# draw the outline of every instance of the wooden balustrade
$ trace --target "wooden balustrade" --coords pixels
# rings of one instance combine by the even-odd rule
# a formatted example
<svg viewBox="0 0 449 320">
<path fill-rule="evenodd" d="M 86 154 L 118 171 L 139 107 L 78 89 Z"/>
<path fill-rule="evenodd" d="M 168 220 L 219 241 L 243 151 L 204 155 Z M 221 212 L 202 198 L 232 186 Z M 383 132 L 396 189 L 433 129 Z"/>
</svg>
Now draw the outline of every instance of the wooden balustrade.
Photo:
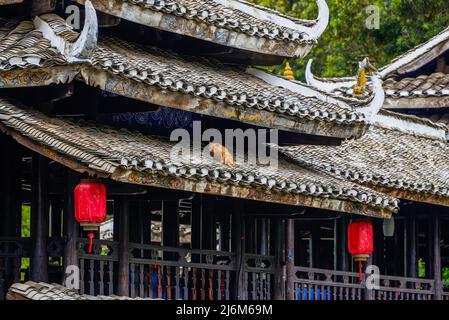
<svg viewBox="0 0 449 320">
<path fill-rule="evenodd" d="M 362 282 L 360 282 L 358 273 L 299 267 L 294 267 L 295 277 L 294 281 L 295 285 L 295 292 L 297 300 L 434 300 L 435 292 L 434 280 L 420 279 L 401 277 L 396 277 L 380 275 L 377 283 L 378 287 L 371 290 L 367 289 L 365 285 L 366 274 L 362 276 Z M 449 292 L 446 298 L 449 299 Z"/>
<path fill-rule="evenodd" d="M 380 287 L 379 289 L 372 290 L 372 299 L 375 300 L 433 300 L 435 292 L 434 280 L 399 277 L 388 276 L 380 275 L 380 279 L 379 283 Z"/>
<path fill-rule="evenodd" d="M 253 254 L 244 254 L 244 264 L 245 290 L 244 288 L 245 295 L 245 299 L 250 300 L 269 300 L 273 298 L 273 285 L 274 281 L 273 276 L 275 272 L 275 258 L 272 256 L 265 256 Z"/>
<path fill-rule="evenodd" d="M 443 288 L 442 296 L 442 300 L 448 301 L 449 299 L 449 282 L 443 282 L 442 286 Z"/>
<path fill-rule="evenodd" d="M 235 286 L 238 282 L 236 278 L 241 268 L 243 279 L 243 299 L 252 300 L 268 300 L 274 298 L 275 257 L 244 253 L 242 260 L 242 266 L 236 265 L 237 258 L 235 253 L 215 251 L 165 247 L 129 243 L 129 295 L 133 297 L 192 300 L 234 300 Z M 436 299 L 434 280 L 379 275 L 378 282 L 379 287 L 372 290 L 365 288 L 365 274 L 360 284 L 358 273 L 301 267 L 294 267 L 294 295 L 297 300 L 431 300 Z M 80 270 L 80 292 L 84 294 L 97 295 L 110 295 L 116 293 L 115 283 L 118 275 L 118 243 L 113 241 L 93 240 L 93 253 L 88 253 L 89 239 L 78 239 L 77 245 Z M 0 238 L 0 259 L 18 259 L 29 256 L 30 239 L 26 238 Z M 62 249 L 61 238 L 56 238 L 49 241 L 50 258 L 60 256 Z M 442 300 L 449 300 L 449 283 L 443 283 Z M 0 294 L 8 289 L 1 286 L 4 281 L 2 264 L 0 264 Z"/>
<path fill-rule="evenodd" d="M 99 240 L 93 240 L 92 253 L 88 253 L 89 239 L 78 239 L 77 248 L 78 246 L 78 253 L 80 273 L 80 291 L 82 294 L 97 295 L 113 295 L 116 288 L 114 288 L 114 279 L 117 272 L 118 254 L 118 242 Z"/>
<path fill-rule="evenodd" d="M 363 300 L 365 299 L 363 287 L 359 280 L 359 276 L 357 273 L 336 271 L 322 269 L 299 267 L 294 267 L 294 283 L 295 295 L 297 300 Z"/>
<path fill-rule="evenodd" d="M 165 247 L 150 245 L 143 245 L 130 243 L 130 293 L 131 297 L 157 298 L 161 299 L 204 300 L 231 300 L 231 289 L 237 268 L 235 264 L 235 254 L 226 252 Z"/>
</svg>

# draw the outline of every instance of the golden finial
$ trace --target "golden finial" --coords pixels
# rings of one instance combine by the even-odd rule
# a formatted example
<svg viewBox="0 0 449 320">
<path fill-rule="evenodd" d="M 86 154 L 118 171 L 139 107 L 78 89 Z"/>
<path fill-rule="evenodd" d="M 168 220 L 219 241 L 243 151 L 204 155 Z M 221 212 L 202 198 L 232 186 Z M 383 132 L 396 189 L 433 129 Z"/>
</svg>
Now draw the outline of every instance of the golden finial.
<svg viewBox="0 0 449 320">
<path fill-rule="evenodd" d="M 295 80 L 294 73 L 289 63 L 290 62 L 286 62 L 285 70 L 284 71 L 284 75 L 283 73 L 284 77 L 285 77 L 291 80 Z"/>
</svg>

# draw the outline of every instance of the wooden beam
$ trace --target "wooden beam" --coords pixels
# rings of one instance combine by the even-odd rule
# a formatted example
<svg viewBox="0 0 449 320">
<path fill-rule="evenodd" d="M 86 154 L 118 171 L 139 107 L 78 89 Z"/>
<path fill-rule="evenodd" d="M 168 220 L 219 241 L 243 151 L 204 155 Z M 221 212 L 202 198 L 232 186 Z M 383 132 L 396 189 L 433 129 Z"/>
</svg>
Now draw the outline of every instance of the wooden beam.
<svg viewBox="0 0 449 320">
<path fill-rule="evenodd" d="M 122 296 L 129 297 L 129 232 L 130 228 L 129 223 L 129 201 L 126 199 L 121 199 L 120 203 L 119 236 L 119 250 L 118 254 L 119 258 L 118 283 L 118 290 L 117 295 Z"/>
<path fill-rule="evenodd" d="M 343 271 L 349 271 L 349 267 L 350 265 L 349 260 L 347 236 L 348 232 L 348 216 L 345 214 L 341 214 L 338 225 L 338 261 L 337 266 L 338 264 L 338 270 Z"/>
<path fill-rule="evenodd" d="M 48 159 L 38 154 L 33 154 L 32 171 L 33 171 L 32 192 L 31 221 L 31 234 L 33 246 L 33 252 L 31 260 L 31 269 L 30 280 L 37 282 L 48 282 L 48 261 L 47 242 L 49 231 L 49 217 L 47 193 L 48 171 Z"/>
<path fill-rule="evenodd" d="M 286 230 L 287 228 L 286 237 L 286 300 L 295 300 L 294 280 L 295 276 L 294 272 L 294 268 L 295 256 L 294 258 L 295 250 L 295 220 L 291 219 L 287 219 L 286 224 Z"/>
</svg>

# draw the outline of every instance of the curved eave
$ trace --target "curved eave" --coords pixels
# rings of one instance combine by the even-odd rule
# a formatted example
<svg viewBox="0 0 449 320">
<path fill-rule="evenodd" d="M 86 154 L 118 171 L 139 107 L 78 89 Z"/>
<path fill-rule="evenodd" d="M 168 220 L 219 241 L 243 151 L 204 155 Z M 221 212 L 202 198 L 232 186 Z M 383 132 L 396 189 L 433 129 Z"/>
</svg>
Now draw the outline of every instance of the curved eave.
<svg viewBox="0 0 449 320">
<path fill-rule="evenodd" d="M 265 38 L 257 36 L 252 36 L 244 33 L 226 29 L 182 17 L 174 14 L 170 14 L 159 11 L 159 12 L 144 8 L 138 5 L 117 0 L 91 0 L 96 10 L 114 16 L 136 23 L 155 28 L 169 32 L 187 36 L 242 50 L 261 54 L 269 56 L 277 56 L 286 58 L 301 57 L 305 57 L 312 48 L 316 41 L 316 39 L 299 42 Z M 86 0 L 75 0 L 83 5 Z"/>
<path fill-rule="evenodd" d="M 417 202 L 432 204 L 436 205 L 449 207 L 449 197 L 416 191 L 396 189 L 389 187 L 369 186 L 376 190 L 386 194 L 399 199 L 408 200 L 412 201 Z"/>
<path fill-rule="evenodd" d="M 119 182 L 135 184 L 167 189 L 176 190 L 222 196 L 273 203 L 304 206 L 380 218 L 391 218 L 393 213 L 392 211 L 386 208 L 376 208 L 366 204 L 358 203 L 336 199 L 323 198 L 304 195 L 265 190 L 237 185 L 232 185 L 220 183 L 213 181 L 196 181 L 180 177 L 155 174 L 118 167 L 111 173 L 90 168 L 76 159 L 67 156 L 59 153 L 48 147 L 39 144 L 0 123 L 0 131 L 9 135 L 20 144 L 27 148 L 59 163 L 71 169 L 81 173 L 85 173 L 102 178 L 108 178 Z"/>
<path fill-rule="evenodd" d="M 238 121 L 258 126 L 273 128 L 300 134 L 305 134 L 345 139 L 362 137 L 369 125 L 365 122 L 343 122 L 339 123 L 323 121 L 323 120 L 290 116 L 274 112 L 249 108 L 241 108 L 230 105 L 224 102 L 206 98 L 163 89 L 101 70 L 90 66 L 78 65 L 60 66 L 42 68 L 35 68 L 15 69 L 7 71 L 0 71 L 0 88 L 15 88 L 45 86 L 52 84 L 69 83 L 75 78 L 90 86 L 96 87 L 102 90 L 130 98 L 158 105 L 215 117 Z"/>
</svg>

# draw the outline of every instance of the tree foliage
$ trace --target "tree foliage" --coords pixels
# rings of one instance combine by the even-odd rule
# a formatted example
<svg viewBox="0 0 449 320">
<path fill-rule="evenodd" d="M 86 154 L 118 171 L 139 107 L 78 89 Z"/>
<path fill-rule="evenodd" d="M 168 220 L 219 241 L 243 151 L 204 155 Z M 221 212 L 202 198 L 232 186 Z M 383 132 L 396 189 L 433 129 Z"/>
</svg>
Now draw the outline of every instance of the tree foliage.
<svg viewBox="0 0 449 320">
<path fill-rule="evenodd" d="M 298 59 L 291 62 L 297 78 L 302 80 L 305 64 L 309 58 L 314 58 L 314 74 L 325 77 L 335 77 L 355 75 L 357 67 L 357 62 L 368 56 L 373 63 L 378 67 L 384 66 L 397 56 L 420 43 L 427 40 L 449 26 L 449 7 L 446 0 L 327 0 L 330 9 L 331 19 L 328 28 L 310 54 L 304 59 Z M 315 1 L 309 0 L 249 0 L 255 3 L 275 9 L 288 15 L 303 19 L 315 19 L 318 13 Z M 372 5 L 378 6 L 380 14 L 380 30 L 369 30 L 366 26 L 366 20 L 372 14 L 365 9 Z M 282 72 L 284 66 L 277 66 L 274 71 Z"/>
</svg>

